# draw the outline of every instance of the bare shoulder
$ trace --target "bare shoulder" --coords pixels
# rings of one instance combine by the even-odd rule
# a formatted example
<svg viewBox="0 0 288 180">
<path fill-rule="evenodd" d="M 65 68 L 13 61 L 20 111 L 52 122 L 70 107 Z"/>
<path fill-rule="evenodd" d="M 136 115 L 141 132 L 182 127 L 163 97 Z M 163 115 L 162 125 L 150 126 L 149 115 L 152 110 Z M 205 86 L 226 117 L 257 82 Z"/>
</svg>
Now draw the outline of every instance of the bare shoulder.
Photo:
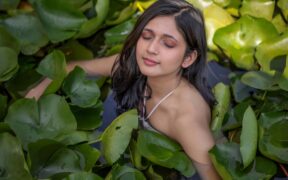
<svg viewBox="0 0 288 180">
<path fill-rule="evenodd" d="M 200 94 L 196 89 L 192 87 L 193 88 L 188 88 L 182 89 L 181 93 L 184 94 L 179 97 L 179 101 L 181 108 L 173 125 L 173 136 L 175 140 L 179 142 L 188 156 L 193 160 L 200 163 L 205 164 L 211 164 L 210 157 L 209 159 L 208 151 L 213 147 L 215 143 L 210 128 L 210 110 L 211 112 L 209 105 L 205 101 Z"/>
</svg>

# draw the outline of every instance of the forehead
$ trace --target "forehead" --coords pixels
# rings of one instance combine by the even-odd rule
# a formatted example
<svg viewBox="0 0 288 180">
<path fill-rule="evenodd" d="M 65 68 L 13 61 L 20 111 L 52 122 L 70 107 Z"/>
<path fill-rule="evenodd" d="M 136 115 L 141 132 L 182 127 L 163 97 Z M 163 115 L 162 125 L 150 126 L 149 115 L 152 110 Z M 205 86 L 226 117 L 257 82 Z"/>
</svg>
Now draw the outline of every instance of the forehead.
<svg viewBox="0 0 288 180">
<path fill-rule="evenodd" d="M 146 29 L 150 29 L 151 30 L 156 34 L 162 35 L 165 34 L 172 36 L 176 39 L 179 40 L 183 40 L 183 36 L 182 35 L 178 29 L 176 24 L 174 16 L 158 16 L 149 21 L 145 27 Z"/>
</svg>

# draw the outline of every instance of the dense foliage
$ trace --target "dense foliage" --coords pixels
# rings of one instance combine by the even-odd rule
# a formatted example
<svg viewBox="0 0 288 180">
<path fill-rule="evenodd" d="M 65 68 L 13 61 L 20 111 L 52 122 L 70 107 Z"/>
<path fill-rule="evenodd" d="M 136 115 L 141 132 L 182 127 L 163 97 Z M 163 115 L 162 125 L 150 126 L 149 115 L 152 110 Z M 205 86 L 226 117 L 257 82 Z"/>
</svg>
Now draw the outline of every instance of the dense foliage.
<svg viewBox="0 0 288 180">
<path fill-rule="evenodd" d="M 162 135 L 152 132 L 138 129 L 137 110 L 131 110 L 117 117 L 103 133 L 97 130 L 102 124 L 103 103 L 110 89 L 110 79 L 102 77 L 94 78 L 87 77 L 84 71 L 79 66 L 68 74 L 65 69 L 66 63 L 72 60 L 91 59 L 96 56 L 110 55 L 120 51 L 123 41 L 132 28 L 137 18 L 154 0 L 0 0 L 0 178 L 9 180 L 54 179 L 166 179 L 175 177 L 175 170 L 185 176 L 191 176 L 195 171 L 190 160 L 177 143 Z M 288 68 L 287 64 L 288 60 L 288 0 L 186 0 L 202 10 L 205 17 L 209 61 L 215 63 L 226 72 L 225 81 L 217 74 L 211 78 L 219 80 L 213 89 L 217 102 L 213 108 L 211 128 L 218 143 L 209 152 L 217 170 L 223 179 L 271 179 L 277 176 L 282 177 L 287 176 L 288 152 Z M 27 91 L 39 83 L 45 76 L 54 80 L 39 100 L 23 98 Z"/>
</svg>

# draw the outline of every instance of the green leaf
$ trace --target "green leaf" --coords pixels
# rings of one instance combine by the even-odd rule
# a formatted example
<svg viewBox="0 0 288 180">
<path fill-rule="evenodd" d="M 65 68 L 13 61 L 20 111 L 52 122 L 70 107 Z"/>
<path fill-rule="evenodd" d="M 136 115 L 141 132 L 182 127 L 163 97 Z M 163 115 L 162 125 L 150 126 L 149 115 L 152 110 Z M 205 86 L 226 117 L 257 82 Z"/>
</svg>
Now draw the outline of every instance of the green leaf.
<svg viewBox="0 0 288 180">
<path fill-rule="evenodd" d="M 236 128 L 241 127 L 244 115 L 245 112 L 248 107 L 248 106 L 252 104 L 252 102 L 248 101 L 243 101 L 239 103 L 236 106 L 228 112 L 227 117 L 228 118 L 226 122 L 223 123 L 222 130 L 224 131 L 231 130 Z"/>
<path fill-rule="evenodd" d="M 194 170 L 191 159 L 184 153 L 180 145 L 171 139 L 165 136 L 155 132 L 144 130 L 140 130 L 138 135 L 137 144 L 137 148 L 142 156 L 146 158 L 150 161 L 158 165 L 169 168 L 173 168 L 177 170 L 182 174 L 187 177 L 188 177 L 192 176 L 195 172 L 195 168 Z"/>
<path fill-rule="evenodd" d="M 77 172 L 84 170 L 85 162 L 84 156 L 77 151 L 74 151 L 66 147 L 62 144 L 56 141 L 47 139 L 43 139 L 36 142 L 29 144 L 28 149 L 29 156 L 31 160 L 31 173 L 36 177 L 40 179 L 47 178 L 60 173 Z"/>
<path fill-rule="evenodd" d="M 147 169 L 148 165 L 148 163 L 144 160 L 146 159 L 142 157 L 137 146 L 137 142 L 133 139 L 132 138 L 129 146 L 130 153 L 132 158 L 131 159 L 133 164 L 137 169 L 142 170 Z"/>
<path fill-rule="evenodd" d="M 4 11 L 7 10 L 16 9 L 20 1 L 21 0 L 1 0 L 0 3 L 0 10 Z"/>
<path fill-rule="evenodd" d="M 101 103 L 99 103 L 96 107 L 84 108 L 79 107 L 70 105 L 70 108 L 74 115 L 77 121 L 77 129 L 82 130 L 93 130 L 97 128 L 102 124 L 102 120 L 103 104 Z"/>
<path fill-rule="evenodd" d="M 262 154 L 267 157 L 281 163 L 288 163 L 288 135 L 287 131 L 288 125 L 288 120 L 287 122 L 288 115 L 286 111 L 282 111 L 284 112 L 274 112 L 262 113 L 259 120 L 259 149 Z"/>
<path fill-rule="evenodd" d="M 15 51 L 7 47 L 0 47 L 0 65 L 1 63 L 0 70 L 0 82 L 9 80 L 18 70 L 19 66 L 18 63 L 18 59 L 17 55 Z"/>
<path fill-rule="evenodd" d="M 261 0 L 255 1 L 248 0 L 244 0 L 240 9 L 240 12 L 242 16 L 244 15 L 248 15 L 260 18 L 264 18 L 271 22 L 273 14 L 274 13 L 275 1 L 269 0 L 264 0 L 266 1 Z"/>
<path fill-rule="evenodd" d="M 102 180 L 104 179 L 99 176 L 93 173 L 89 172 L 78 172 L 76 173 L 72 173 L 68 176 L 62 179 L 63 180 Z"/>
<path fill-rule="evenodd" d="M 117 164 L 117 165 L 114 166 L 112 170 L 105 179 L 108 180 L 141 180 L 146 180 L 145 176 L 143 175 L 141 171 L 138 170 L 124 165 L 125 166 L 121 166 Z"/>
<path fill-rule="evenodd" d="M 286 55 L 288 54 L 288 49 L 286 48 L 288 45 L 288 31 L 285 32 L 279 36 L 271 38 L 265 41 L 258 46 L 257 47 L 255 55 L 257 60 L 261 67 L 261 70 L 268 73 L 271 72 L 270 65 L 272 60 L 276 58 L 277 56 Z M 288 77 L 288 66 L 286 66 L 284 71 L 284 75 L 287 79 Z M 288 57 L 286 57 L 286 64 L 288 64 Z"/>
<path fill-rule="evenodd" d="M 7 31 L 4 27 L 0 26 L 0 47 L 4 46 L 10 48 L 16 52 L 17 55 L 20 51 L 20 46 L 18 40 L 12 36 L 10 32 Z"/>
<path fill-rule="evenodd" d="M 98 0 L 94 8 L 97 15 L 97 16 L 90 19 L 84 23 L 76 36 L 78 38 L 85 38 L 90 36 L 99 30 L 104 21 L 107 16 L 109 8 L 109 4 L 110 0 Z"/>
<path fill-rule="evenodd" d="M 279 34 L 283 33 L 288 30 L 288 25 L 287 27 L 286 23 L 281 15 L 281 13 L 280 13 L 276 15 L 275 15 L 272 20 L 271 22 L 272 22 L 275 27 L 278 31 Z"/>
<path fill-rule="evenodd" d="M 126 149 L 130 141 L 132 130 L 138 128 L 138 117 L 137 112 L 135 109 L 126 112 L 117 117 L 105 130 L 102 135 L 103 154 L 108 163 L 108 164 L 112 164 L 120 158 L 120 157 Z"/>
<path fill-rule="evenodd" d="M 214 105 L 212 112 L 212 119 L 211 126 L 211 130 L 217 133 L 218 132 L 222 129 L 221 128 L 223 121 L 225 115 L 228 111 L 231 95 L 230 94 L 229 86 L 226 85 L 222 83 L 218 83 L 213 89 L 213 91 L 216 101 L 216 105 Z"/>
<path fill-rule="evenodd" d="M 219 47 L 218 47 L 214 44 L 213 39 L 215 33 L 218 29 L 226 26 L 234 22 L 235 21 L 233 18 L 226 10 L 219 6 L 215 4 L 211 4 L 211 5 L 204 9 L 203 14 L 204 14 L 205 22 L 205 26 L 207 37 L 207 44 L 210 50 L 220 52 Z"/>
<path fill-rule="evenodd" d="M 0 133 L 0 145 L 1 143 L 0 150 L 0 179 L 7 180 L 17 179 L 26 180 L 32 180 L 32 178 L 29 172 L 25 159 L 20 142 L 19 143 L 18 139 L 7 133 Z"/>
<path fill-rule="evenodd" d="M 264 72 L 260 71 L 249 71 L 242 76 L 241 81 L 245 84 L 251 87 L 258 89 L 266 90 L 270 90 L 272 89 L 273 81 L 273 76 L 270 75 Z"/>
<path fill-rule="evenodd" d="M 66 1 L 52 0 L 36 0 L 33 5 L 45 29 L 50 40 L 55 43 L 58 42 L 63 41 L 72 37 L 79 31 L 82 24 L 86 22 L 87 20 L 85 16 L 78 10 Z"/>
<path fill-rule="evenodd" d="M 242 130 L 240 138 L 240 150 L 244 167 L 245 168 L 251 163 L 252 163 L 256 155 L 257 145 L 258 132 L 257 128 L 257 119 L 253 110 L 250 106 L 249 106 L 246 110 L 243 117 L 242 126 Z"/>
<path fill-rule="evenodd" d="M 74 150 L 80 152 L 85 158 L 85 171 L 91 171 L 93 167 L 94 167 L 96 162 L 99 158 L 101 154 L 99 150 L 86 143 L 85 144 L 81 144 L 75 147 Z"/>
<path fill-rule="evenodd" d="M 223 144 L 218 144 L 213 147 L 209 152 L 212 161 L 217 171 L 223 179 L 235 179 L 239 180 L 270 179 L 276 174 L 277 168 L 276 164 L 272 161 L 268 159 L 261 157 L 257 156 L 254 161 L 255 162 L 251 164 L 246 168 L 244 170 L 241 161 L 241 156 L 238 144 L 234 143 L 227 143 Z"/>
<path fill-rule="evenodd" d="M 73 132 L 62 134 L 56 137 L 55 140 L 57 140 L 57 141 L 62 143 L 66 145 L 73 145 L 85 142 L 87 142 L 89 138 L 88 132 L 80 131 L 73 131 Z"/>
<path fill-rule="evenodd" d="M 85 71 L 81 68 L 77 66 L 76 66 L 73 71 L 70 72 L 64 81 L 63 86 L 62 88 L 66 95 L 71 99 L 71 103 L 74 105 L 85 108 L 86 107 L 91 107 L 97 104 L 98 101 L 100 96 L 100 90 L 96 82 L 92 80 L 86 79 L 86 75 Z"/>
<path fill-rule="evenodd" d="M 20 44 L 21 52 L 26 55 L 31 55 L 35 53 L 42 47 L 43 47 L 48 44 L 48 39 L 44 30 L 38 18 L 31 14 L 18 14 L 20 15 L 13 16 L 4 20 L 3 24 L 8 31 L 18 40 Z"/>
<path fill-rule="evenodd" d="M 130 5 L 122 9 L 122 10 L 119 14 L 118 18 L 113 20 L 108 19 L 105 23 L 108 25 L 114 25 L 119 24 L 131 17 L 135 12 L 136 10 L 135 5 L 131 3 Z"/>
<path fill-rule="evenodd" d="M 241 102 L 245 99 L 251 96 L 251 94 L 255 92 L 256 90 L 254 88 L 250 87 L 245 84 L 241 82 L 241 77 L 236 75 L 234 75 L 234 76 L 231 80 L 232 86 L 231 84 L 233 95 L 233 96 L 236 102 L 240 103 Z"/>
<path fill-rule="evenodd" d="M 128 35 L 132 30 L 134 26 L 136 20 L 134 19 L 136 18 L 133 18 L 120 24 L 106 31 L 104 35 L 105 37 L 105 44 L 109 46 L 112 46 L 116 44 L 123 43 L 126 38 Z"/>
<path fill-rule="evenodd" d="M 222 28 L 218 29 L 215 33 L 213 40 L 224 52 L 229 58 L 230 56 L 232 61 L 238 68 L 243 68 L 249 70 L 254 68 L 254 52 L 256 47 L 262 42 L 268 39 L 272 39 L 277 37 L 278 33 L 276 29 L 272 23 L 262 18 L 256 18 L 249 16 L 245 15 L 240 18 L 236 22 Z"/>
<path fill-rule="evenodd" d="M 48 87 L 45 92 L 46 94 L 53 93 L 54 93 L 60 88 L 63 81 L 66 75 L 66 63 L 64 54 L 60 51 L 58 50 L 54 50 L 43 59 L 39 64 L 36 70 L 38 70 L 36 71 L 44 76 L 48 77 L 53 80 L 51 84 Z"/>
<path fill-rule="evenodd" d="M 70 110 L 68 105 L 64 98 L 56 95 L 51 94 L 46 96 L 41 97 L 37 103 L 35 99 L 21 99 L 16 101 L 9 107 L 7 116 L 6 116 L 5 120 L 10 126 L 21 141 L 25 149 L 29 143 L 34 142 L 40 139 L 47 138 L 52 139 L 60 135 L 75 131 L 77 126 L 75 118 Z"/>
</svg>

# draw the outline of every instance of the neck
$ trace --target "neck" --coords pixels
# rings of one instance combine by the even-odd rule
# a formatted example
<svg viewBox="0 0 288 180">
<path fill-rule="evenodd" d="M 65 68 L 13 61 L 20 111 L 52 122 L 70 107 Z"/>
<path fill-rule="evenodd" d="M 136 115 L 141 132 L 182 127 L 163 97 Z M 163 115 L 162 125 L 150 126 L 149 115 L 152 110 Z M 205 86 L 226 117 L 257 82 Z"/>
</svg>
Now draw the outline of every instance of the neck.
<svg viewBox="0 0 288 180">
<path fill-rule="evenodd" d="M 152 91 L 152 97 L 160 98 L 164 96 L 171 91 L 179 86 L 181 80 L 181 76 L 178 76 L 174 78 L 168 78 L 170 79 L 164 78 L 154 78 L 148 77 L 147 82 Z"/>
</svg>

